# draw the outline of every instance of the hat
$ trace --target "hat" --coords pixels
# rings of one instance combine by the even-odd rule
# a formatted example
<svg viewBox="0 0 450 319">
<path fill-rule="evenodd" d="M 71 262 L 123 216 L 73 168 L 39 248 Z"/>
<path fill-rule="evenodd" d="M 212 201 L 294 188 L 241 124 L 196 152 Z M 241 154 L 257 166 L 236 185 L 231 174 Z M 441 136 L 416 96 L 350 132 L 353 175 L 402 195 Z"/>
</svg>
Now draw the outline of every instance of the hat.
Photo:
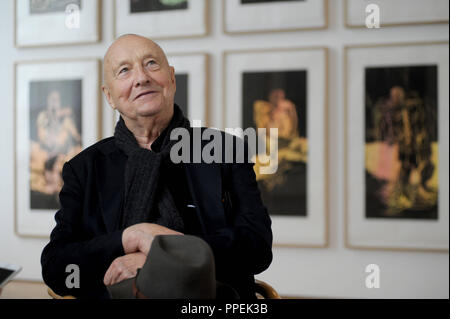
<svg viewBox="0 0 450 319">
<path fill-rule="evenodd" d="M 219 290 L 221 294 L 225 290 L 224 285 L 216 282 L 214 256 L 208 244 L 201 238 L 189 235 L 159 235 L 154 238 L 145 263 L 134 278 L 128 279 L 107 287 L 113 299 L 132 299 L 139 298 L 162 299 L 215 299 Z"/>
</svg>

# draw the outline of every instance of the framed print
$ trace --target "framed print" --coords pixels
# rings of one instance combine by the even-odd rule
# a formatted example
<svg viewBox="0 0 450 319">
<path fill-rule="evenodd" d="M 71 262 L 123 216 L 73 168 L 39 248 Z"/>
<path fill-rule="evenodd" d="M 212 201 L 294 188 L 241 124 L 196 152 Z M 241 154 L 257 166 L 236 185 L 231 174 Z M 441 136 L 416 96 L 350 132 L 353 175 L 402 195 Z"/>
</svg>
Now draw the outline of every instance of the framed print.
<svg viewBox="0 0 450 319">
<path fill-rule="evenodd" d="M 270 135 L 259 134 L 258 140 L 265 140 L 265 145 L 262 149 L 258 146 L 252 159 L 257 180 L 263 201 L 271 217 L 275 245 L 314 247 L 325 247 L 328 243 L 326 172 L 326 135 L 327 95 L 327 48 L 300 48 L 294 49 L 255 51 L 241 51 L 227 52 L 224 57 L 225 91 L 224 116 L 226 129 L 241 128 L 245 130 L 252 128 L 256 130 L 265 129 Z M 267 174 L 262 170 L 269 165 L 275 165 L 275 169 Z M 268 148 L 274 161 L 269 163 L 265 159 Z M 277 129 L 278 136 L 273 138 L 271 134 L 273 128 Z"/>
<path fill-rule="evenodd" d="M 100 0 L 18 0 L 13 3 L 15 3 L 15 46 L 20 47 L 62 45 L 88 43 L 100 42 Z"/>
<path fill-rule="evenodd" d="M 223 20 L 225 33 L 251 33 L 281 31 L 290 31 L 306 29 L 323 29 L 327 28 L 328 4 L 328 0 L 227 0 L 223 0 Z"/>
<path fill-rule="evenodd" d="M 448 43 L 399 44 L 347 47 L 345 55 L 346 85 L 347 172 L 346 245 L 353 248 L 448 250 L 449 236 L 448 176 L 449 98 L 448 92 L 449 78 L 448 62 L 449 50 Z"/>
<path fill-rule="evenodd" d="M 121 0 L 115 2 L 115 22 L 114 29 L 115 37 L 129 33 L 139 34 L 153 39 L 183 37 L 189 37 L 204 36 L 208 33 L 207 8 L 208 1 L 204 0 L 179 0 L 175 1 L 157 0 Z"/>
<path fill-rule="evenodd" d="M 201 121 L 201 126 L 207 126 L 209 123 L 208 117 L 209 117 L 207 105 L 208 78 L 208 56 L 201 53 L 197 54 L 168 54 L 169 64 L 175 68 L 176 86 L 175 103 L 179 105 L 186 117 L 190 120 L 192 125 L 194 121 Z"/>
<path fill-rule="evenodd" d="M 15 157 L 16 231 L 19 236 L 48 237 L 55 224 L 54 215 L 60 206 L 58 196 L 62 186 L 62 166 L 84 148 L 96 142 L 100 136 L 99 95 L 99 60 L 78 60 L 30 62 L 23 62 L 15 64 L 15 86 L 16 90 L 15 121 Z"/>
<path fill-rule="evenodd" d="M 412 25 L 417 24 L 425 24 L 448 23 L 449 19 L 449 0 L 430 0 L 428 1 L 414 0 L 345 0 L 344 5 L 345 25 L 348 27 L 365 27 L 366 16 L 370 13 L 366 13 L 366 7 L 370 4 L 374 4 L 378 6 L 380 15 L 380 26 Z"/>
</svg>

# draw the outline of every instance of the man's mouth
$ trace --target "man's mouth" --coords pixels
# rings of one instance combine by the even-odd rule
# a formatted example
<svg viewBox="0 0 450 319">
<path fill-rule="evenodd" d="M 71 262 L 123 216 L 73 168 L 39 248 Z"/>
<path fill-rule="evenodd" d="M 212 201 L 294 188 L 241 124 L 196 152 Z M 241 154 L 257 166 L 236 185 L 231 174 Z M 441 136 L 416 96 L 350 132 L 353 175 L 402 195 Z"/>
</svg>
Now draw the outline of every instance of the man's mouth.
<svg viewBox="0 0 450 319">
<path fill-rule="evenodd" d="M 135 97 L 135 101 L 136 100 L 144 96 L 150 95 L 155 93 L 158 91 L 150 90 L 148 91 L 146 91 L 139 94 Z"/>
</svg>

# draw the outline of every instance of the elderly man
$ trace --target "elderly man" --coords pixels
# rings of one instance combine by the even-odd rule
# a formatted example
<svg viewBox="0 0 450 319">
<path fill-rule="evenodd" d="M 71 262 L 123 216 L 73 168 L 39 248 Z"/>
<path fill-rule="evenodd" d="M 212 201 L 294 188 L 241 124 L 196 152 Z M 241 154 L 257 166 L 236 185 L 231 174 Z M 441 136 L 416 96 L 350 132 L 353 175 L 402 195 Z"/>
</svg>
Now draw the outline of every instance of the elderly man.
<svg viewBox="0 0 450 319">
<path fill-rule="evenodd" d="M 58 294 L 92 298 L 110 298 L 107 287 L 133 277 L 144 264 L 153 239 L 156 235 L 187 234 L 199 237 L 208 243 L 214 254 L 217 280 L 234 288 L 242 298 L 254 298 L 254 275 L 266 269 L 272 261 L 272 236 L 270 219 L 260 197 L 251 163 L 172 163 L 169 154 L 175 142 L 170 139 L 170 131 L 182 127 L 192 131 L 189 123 L 173 100 L 176 88 L 174 71 L 161 48 L 153 41 L 137 35 L 124 35 L 117 39 L 109 48 L 104 58 L 104 83 L 102 89 L 110 106 L 121 114 L 113 137 L 102 140 L 83 151 L 63 166 L 64 185 L 60 193 L 61 208 L 55 215 L 57 224 L 52 232 L 50 241 L 43 251 L 41 260 L 44 282 Z M 66 284 L 68 275 L 66 267 L 72 264 L 79 266 L 79 289 Z"/>
</svg>

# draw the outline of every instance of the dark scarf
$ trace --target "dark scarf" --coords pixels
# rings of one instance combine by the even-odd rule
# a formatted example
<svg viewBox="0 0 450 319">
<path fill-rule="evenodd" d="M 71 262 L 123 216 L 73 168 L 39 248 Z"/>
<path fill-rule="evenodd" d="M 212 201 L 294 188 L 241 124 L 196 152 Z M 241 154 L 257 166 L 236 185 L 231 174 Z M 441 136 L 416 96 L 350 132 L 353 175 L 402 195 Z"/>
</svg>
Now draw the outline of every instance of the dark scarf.
<svg viewBox="0 0 450 319">
<path fill-rule="evenodd" d="M 125 152 L 128 158 L 125 170 L 125 187 L 123 211 L 121 226 L 124 228 L 138 223 L 147 222 L 158 224 L 180 232 L 184 232 L 184 223 L 177 209 L 173 198 L 166 183 L 168 183 L 160 173 L 165 162 L 170 161 L 170 149 L 177 141 L 170 141 L 170 132 L 175 128 L 179 127 L 190 128 L 189 120 L 185 118 L 180 108 L 175 103 L 174 108 L 174 114 L 168 126 L 152 144 L 152 151 L 140 147 L 133 134 L 126 126 L 124 121 L 121 116 L 115 128 L 114 138 L 118 148 Z M 160 144 L 159 152 L 156 148 Z"/>
</svg>

